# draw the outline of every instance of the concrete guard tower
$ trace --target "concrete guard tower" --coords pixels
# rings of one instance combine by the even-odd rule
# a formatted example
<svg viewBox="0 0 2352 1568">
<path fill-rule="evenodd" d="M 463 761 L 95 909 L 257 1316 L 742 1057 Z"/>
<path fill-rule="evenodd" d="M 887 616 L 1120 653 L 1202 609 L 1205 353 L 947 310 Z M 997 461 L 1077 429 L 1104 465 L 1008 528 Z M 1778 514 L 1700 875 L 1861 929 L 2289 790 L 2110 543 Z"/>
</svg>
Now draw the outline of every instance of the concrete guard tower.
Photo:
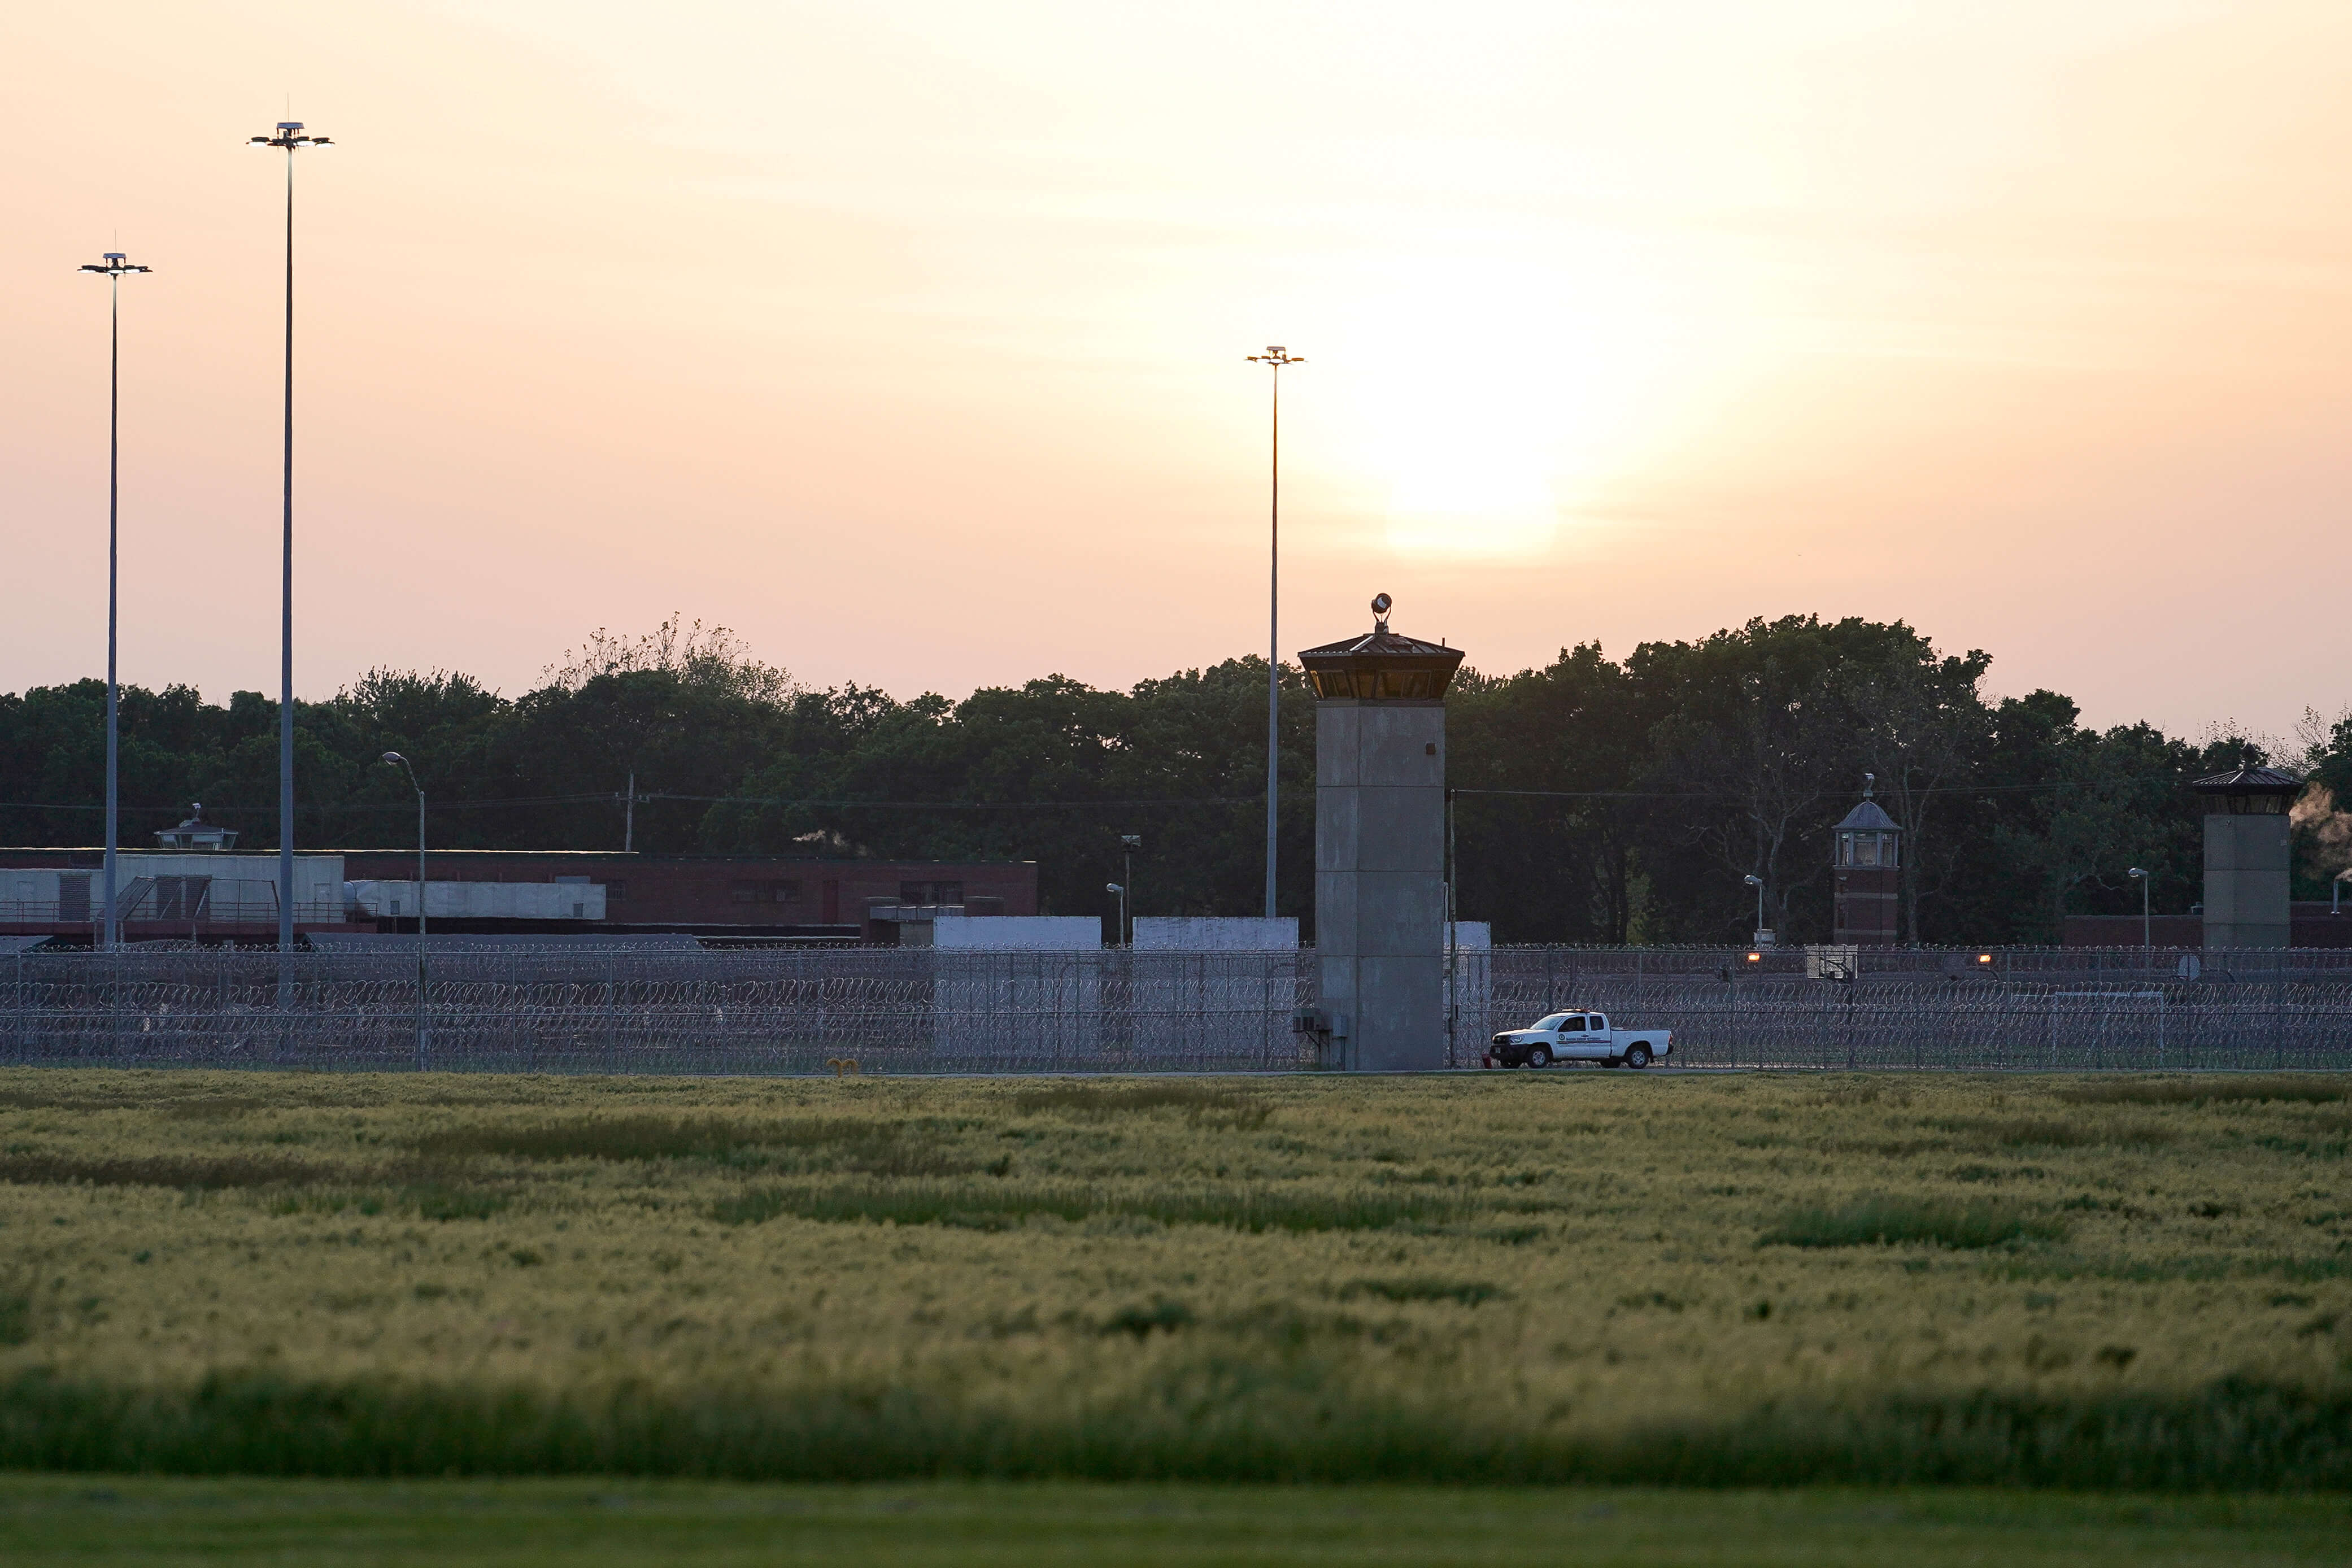
<svg viewBox="0 0 2352 1568">
<path fill-rule="evenodd" d="M 1889 946 L 1897 943 L 1901 840 L 1901 827 L 1874 802 L 1874 774 L 1864 773 L 1864 799 L 1834 827 L 1834 943 L 1843 946 Z"/>
<path fill-rule="evenodd" d="M 2284 949 L 2291 944 L 2290 806 L 2304 786 L 2297 775 L 2248 763 L 2234 771 L 2195 780 L 2191 787 L 2204 798 L 2203 947 Z"/>
<path fill-rule="evenodd" d="M 1384 593 L 1371 601 L 1377 625 L 1370 634 L 1302 651 L 1298 657 L 1318 693 L 1316 924 L 1321 1005 L 1318 1021 L 1326 1065 L 1354 1070 L 1434 1070 L 1445 1066 L 1444 964 L 1445 891 L 1444 698 L 1464 652 L 1391 632 L 1386 616 L 1392 602 Z"/>
</svg>

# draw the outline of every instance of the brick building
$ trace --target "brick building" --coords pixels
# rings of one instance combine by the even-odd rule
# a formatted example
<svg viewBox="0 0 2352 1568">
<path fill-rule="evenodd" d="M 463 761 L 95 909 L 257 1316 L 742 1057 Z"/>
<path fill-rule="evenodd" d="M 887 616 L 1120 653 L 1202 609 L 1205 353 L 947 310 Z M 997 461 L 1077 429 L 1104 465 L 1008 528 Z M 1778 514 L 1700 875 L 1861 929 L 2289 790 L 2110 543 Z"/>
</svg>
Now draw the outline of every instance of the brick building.
<svg viewBox="0 0 2352 1568">
<path fill-rule="evenodd" d="M 1038 868 L 1034 861 L 940 862 L 795 858 L 752 856 L 659 855 L 617 851 L 461 850 L 431 851 L 426 873 L 433 881 L 582 882 L 605 889 L 605 929 L 691 930 L 730 935 L 730 928 L 779 935 L 852 935 L 893 941 L 893 933 L 870 931 L 873 910 L 884 907 L 950 908 L 971 915 L 1032 915 L 1038 912 Z M 341 850 L 348 880 L 413 879 L 416 864 L 414 850 Z"/>
</svg>

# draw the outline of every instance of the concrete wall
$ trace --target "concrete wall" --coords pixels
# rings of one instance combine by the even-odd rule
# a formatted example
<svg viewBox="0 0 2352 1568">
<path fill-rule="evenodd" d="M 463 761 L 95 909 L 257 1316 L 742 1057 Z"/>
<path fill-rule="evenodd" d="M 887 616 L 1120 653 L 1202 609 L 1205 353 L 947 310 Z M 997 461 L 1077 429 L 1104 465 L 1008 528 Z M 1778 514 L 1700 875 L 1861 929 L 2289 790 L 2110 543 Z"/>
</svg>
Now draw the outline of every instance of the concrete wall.
<svg viewBox="0 0 2352 1568">
<path fill-rule="evenodd" d="M 602 885 L 545 882 L 471 882 L 430 880 L 425 883 L 426 920 L 500 919 L 604 921 L 606 915 L 605 889 Z M 414 918 L 416 912 L 416 882 L 362 879 L 343 884 L 352 912 L 365 918 Z"/>
<path fill-rule="evenodd" d="M 1297 951 L 1298 944 L 1298 921 L 1294 917 L 1138 917 L 1134 921 L 1134 948 L 1138 951 L 1160 951 L 1191 952 L 1252 952 Z"/>
<path fill-rule="evenodd" d="M 992 917 L 943 916 L 933 921 L 932 944 L 939 949 L 971 952 L 1062 952 L 1101 951 L 1103 921 L 1097 917 L 996 916 Z"/>
<path fill-rule="evenodd" d="M 1349 1017 L 1349 1034 L 1334 1043 L 1338 1066 L 1355 1070 L 1430 1070 L 1445 1066 L 1444 826 L 1444 714 L 1442 703 L 1334 700 L 1318 705 L 1317 917 L 1319 993 L 1324 1005 Z"/>
<path fill-rule="evenodd" d="M 2284 948 L 2290 942 L 2290 820 L 2286 816 L 2211 814 L 2205 816 L 2203 938 L 2205 948 Z"/>
</svg>

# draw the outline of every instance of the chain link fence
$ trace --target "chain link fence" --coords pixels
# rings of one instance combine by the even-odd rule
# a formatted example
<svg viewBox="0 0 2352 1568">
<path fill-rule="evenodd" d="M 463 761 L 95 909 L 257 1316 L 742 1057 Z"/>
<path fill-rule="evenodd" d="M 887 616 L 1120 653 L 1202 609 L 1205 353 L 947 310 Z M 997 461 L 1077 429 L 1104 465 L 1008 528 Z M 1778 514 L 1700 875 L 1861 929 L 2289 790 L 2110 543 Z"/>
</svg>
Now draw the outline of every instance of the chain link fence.
<svg viewBox="0 0 2352 1568">
<path fill-rule="evenodd" d="M 22 953 L 0 965 L 0 1062 L 506 1071 L 731 1073 L 870 1072 L 1263 1071 L 1303 1065 L 1289 1023 L 1312 966 L 1299 953 L 969 952 L 894 949 L 708 950 L 600 944 L 593 948 L 430 949 L 423 1006 L 415 952 L 396 944 L 363 952 L 276 952 L 227 948 Z"/>
<path fill-rule="evenodd" d="M 658 1073 L 987 1072 L 1261 1072 L 1313 1067 L 1311 1038 L 1292 1034 L 1293 1011 L 1316 1000 L 1313 952 L 984 952 L 885 949 L 719 949 L 627 946 L 436 948 L 421 998 L 415 952 L 397 944 L 361 952 L 144 946 L 119 952 L 28 951 L 0 960 L 0 1062 L 22 1064 Z M 1811 950 L 1507 948 L 1459 953 L 1453 977 L 1449 1060 L 1475 1068 L 1492 1034 L 1563 1009 L 1603 1011 L 1619 1026 L 1672 1029 L 1675 1066 L 1725 1068 L 2045 1069 L 2352 1069 L 2352 952 L 2200 954 L 2168 950 L 2005 950 L 1955 952 Z"/>
</svg>

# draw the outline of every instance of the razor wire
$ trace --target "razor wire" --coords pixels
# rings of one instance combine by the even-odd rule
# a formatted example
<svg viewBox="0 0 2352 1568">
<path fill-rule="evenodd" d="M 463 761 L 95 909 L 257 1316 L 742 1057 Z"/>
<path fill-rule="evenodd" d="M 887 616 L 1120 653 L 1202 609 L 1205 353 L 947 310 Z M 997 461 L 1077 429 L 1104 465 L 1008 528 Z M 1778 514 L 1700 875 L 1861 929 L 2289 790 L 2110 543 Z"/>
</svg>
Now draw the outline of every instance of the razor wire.
<svg viewBox="0 0 2352 1568">
<path fill-rule="evenodd" d="M 1290 1023 L 1310 968 L 1297 954 L 971 952 L 879 949 L 685 951 L 668 948 L 432 950 L 421 1020 L 415 953 L 396 947 L 361 953 L 233 950 L 22 954 L 0 971 L 0 1063 L 615 1073 L 814 1073 L 856 1065 L 858 1072 L 1264 1071 L 1304 1065 Z"/>
<path fill-rule="evenodd" d="M 1315 952 L 999 952 L 880 948 L 464 947 L 433 946 L 422 1009 L 413 949 L 288 953 L 222 946 L 26 952 L 0 961 L 0 1063 L 333 1069 L 723 1074 L 995 1072 L 1247 1072 L 1314 1067 L 1314 1037 L 1293 1033 L 1294 1013 L 1317 1000 Z M 1454 1066 L 1477 1067 L 1492 1035 L 1562 1009 L 1604 1012 L 1617 1026 L 1672 1031 L 1675 1067 L 2030 1070 L 2352 1069 L 2352 952 L 2188 953 L 2153 950 L 1914 951 L 1552 948 L 1459 952 L 1446 1048 Z"/>
</svg>

